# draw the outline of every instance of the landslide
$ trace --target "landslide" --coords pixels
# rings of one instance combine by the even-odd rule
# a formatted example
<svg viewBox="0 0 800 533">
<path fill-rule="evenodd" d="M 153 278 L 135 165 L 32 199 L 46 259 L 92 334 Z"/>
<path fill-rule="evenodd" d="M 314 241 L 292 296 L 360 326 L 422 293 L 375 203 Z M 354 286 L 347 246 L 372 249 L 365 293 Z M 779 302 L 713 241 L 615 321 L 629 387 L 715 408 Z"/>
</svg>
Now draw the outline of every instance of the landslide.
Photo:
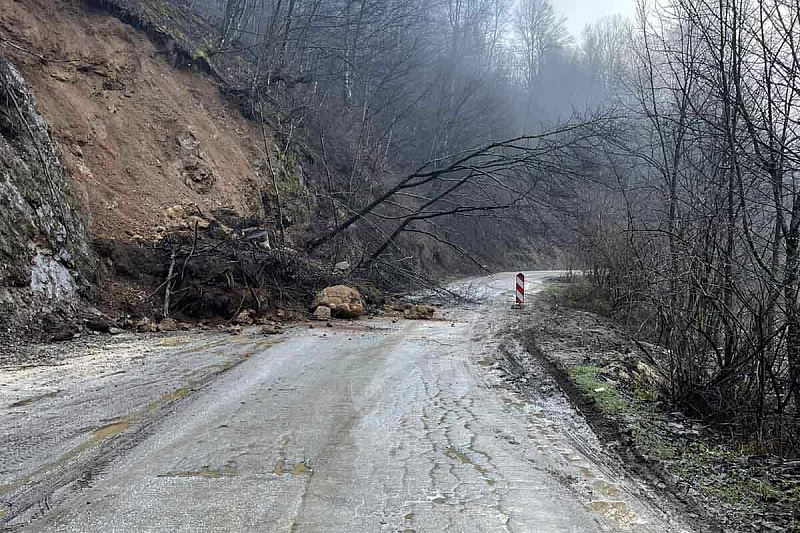
<svg viewBox="0 0 800 533">
<path fill-rule="evenodd" d="M 217 72 L 230 66 L 213 67 L 197 45 L 214 30 L 185 6 L 153 0 L 0 0 L 0 58 L 6 58 L 19 70 L 36 98 L 36 109 L 45 121 L 67 177 L 61 186 L 88 232 L 100 260 L 93 282 L 98 289 L 83 305 L 94 318 L 93 306 L 120 319 L 125 316 L 159 318 L 170 251 L 180 243 L 191 249 L 193 221 L 200 221 L 204 247 L 219 250 L 212 232 L 223 223 L 224 234 L 254 226 L 269 228 L 260 244 L 269 251 L 269 242 L 276 234 L 274 175 L 284 201 L 304 198 L 284 207 L 282 223 L 286 225 L 286 246 L 297 247 L 316 209 L 308 198 L 302 164 L 314 164 L 284 147 L 288 144 L 243 115 L 238 102 L 222 92 L 229 87 Z M 214 260 L 181 258 L 184 272 L 198 278 L 174 304 L 182 308 L 199 308 L 196 313 L 229 315 L 248 302 L 239 297 L 239 291 L 223 288 L 230 281 L 245 286 L 227 272 L 226 258 L 216 254 Z M 81 332 L 80 324 L 68 324 L 73 318 L 64 316 L 64 335 L 45 329 L 37 337 L 50 341 Z M 124 322 L 104 318 L 102 331 Z M 248 241 L 246 254 L 264 255 Z M 41 314 L 43 307 L 30 305 L 28 316 Z M 238 257 L 238 241 L 225 244 Z M 29 337 L 19 326 L 14 329 L 20 337 Z M 284 270 L 298 261 L 281 261 Z M 281 284 L 286 276 L 270 273 Z M 199 300 L 185 304 L 197 292 Z"/>
<path fill-rule="evenodd" d="M 96 4 L 75 0 L 0 0 L 0 53 L 11 59 L 31 86 L 38 102 L 38 109 L 50 125 L 71 181 L 72 192 L 93 236 L 105 239 L 149 238 L 157 236 L 168 222 L 165 209 L 176 204 L 189 205 L 205 214 L 223 206 L 243 215 L 260 211 L 262 178 L 254 168 L 264 156 L 262 133 L 257 124 L 244 118 L 236 107 L 221 94 L 213 75 L 194 68 L 188 59 L 175 51 L 177 44 L 136 29 Z"/>
<path fill-rule="evenodd" d="M 235 54 L 212 54 L 214 29 L 181 0 L 0 0 L 0 55 L 14 63 L 31 87 L 67 174 L 70 202 L 86 225 L 101 261 L 97 271 L 98 298 L 90 303 L 125 321 L 102 320 L 102 332 L 114 327 L 129 327 L 137 317 L 159 319 L 164 313 L 165 285 L 177 290 L 170 303 L 177 318 L 230 320 L 243 309 L 254 308 L 260 312 L 288 296 L 301 306 L 310 302 L 309 293 L 332 282 L 330 269 L 295 252 L 312 232 L 325 224 L 327 203 L 314 201 L 315 176 L 325 177 L 320 152 L 301 130 L 288 140 L 280 135 L 280 109 L 269 109 L 270 117 L 278 117 L 275 132 L 248 118 L 247 91 Z M 431 274 L 436 266 L 453 263 L 448 253 L 423 242 L 411 242 L 411 254 Z M 270 245 L 278 235 L 278 220 L 285 233 L 285 251 L 276 258 Z M 262 229 L 263 241 L 248 241 L 247 230 Z M 274 188 L 279 188 L 284 210 L 278 218 Z M 166 267 L 179 265 L 174 283 Z M 83 331 L 70 328 L 64 338 Z M 198 236 L 193 221 L 203 222 Z"/>
</svg>

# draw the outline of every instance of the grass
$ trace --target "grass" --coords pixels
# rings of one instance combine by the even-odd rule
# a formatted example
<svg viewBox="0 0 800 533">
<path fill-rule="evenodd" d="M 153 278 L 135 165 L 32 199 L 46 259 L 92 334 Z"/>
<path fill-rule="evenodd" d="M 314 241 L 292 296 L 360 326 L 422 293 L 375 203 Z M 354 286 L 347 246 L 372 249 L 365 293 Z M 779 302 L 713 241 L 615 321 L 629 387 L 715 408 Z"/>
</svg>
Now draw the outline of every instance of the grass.
<svg viewBox="0 0 800 533">
<path fill-rule="evenodd" d="M 652 428 L 652 421 L 655 415 L 652 405 L 656 396 L 656 392 L 643 389 L 636 389 L 632 398 L 615 389 L 613 385 L 601 377 L 602 369 L 595 365 L 574 365 L 567 368 L 567 373 L 571 381 L 577 385 L 585 396 L 595 401 L 600 410 L 610 416 L 617 418 L 624 418 L 636 444 L 650 456 L 662 460 L 670 460 L 675 458 L 678 454 L 676 447 L 658 435 Z"/>
<path fill-rule="evenodd" d="M 666 462 L 666 466 L 681 478 L 690 482 L 703 493 L 729 504 L 754 508 L 765 505 L 778 506 L 785 509 L 800 508 L 800 486 L 770 477 L 768 468 L 754 468 L 747 466 L 747 454 L 742 451 L 707 444 L 700 440 L 684 441 L 670 437 L 656 428 L 656 421 L 663 416 L 653 410 L 652 393 L 646 390 L 636 390 L 632 397 L 614 388 L 613 384 L 602 378 L 602 368 L 596 365 L 581 364 L 568 367 L 567 373 L 571 381 L 577 385 L 585 396 L 595 401 L 597 406 L 603 413 L 625 422 L 636 447 L 648 457 Z M 800 522 L 795 521 L 788 530 L 794 533 L 800 533 Z"/>
<path fill-rule="evenodd" d="M 600 377 L 601 369 L 594 365 L 575 365 L 567 368 L 567 373 L 569 377 L 582 391 L 586 396 L 594 400 L 600 408 L 600 409 L 609 414 L 618 414 L 624 412 L 629 411 L 631 407 L 630 402 L 624 397 L 608 383 Z"/>
<path fill-rule="evenodd" d="M 765 503 L 780 504 L 800 509 L 800 486 L 770 476 L 769 467 L 747 467 L 748 454 L 720 447 L 710 447 L 701 442 L 694 442 L 680 450 L 680 465 L 675 470 L 683 477 L 693 476 L 700 478 L 700 486 L 706 492 L 727 503 L 735 504 L 756 505 Z"/>
</svg>

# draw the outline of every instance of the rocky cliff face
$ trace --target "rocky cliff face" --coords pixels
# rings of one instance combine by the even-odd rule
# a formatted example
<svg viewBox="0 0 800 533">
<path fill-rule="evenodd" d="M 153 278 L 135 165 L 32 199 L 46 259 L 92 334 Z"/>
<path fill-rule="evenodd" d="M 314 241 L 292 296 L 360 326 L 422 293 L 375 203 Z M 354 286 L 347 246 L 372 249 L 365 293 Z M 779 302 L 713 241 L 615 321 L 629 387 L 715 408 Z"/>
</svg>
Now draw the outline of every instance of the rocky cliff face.
<svg viewBox="0 0 800 533">
<path fill-rule="evenodd" d="M 0 345 L 9 336 L 47 338 L 57 337 L 57 324 L 75 312 L 80 296 L 86 294 L 93 284 L 97 263 L 89 244 L 85 227 L 78 213 L 73 210 L 69 194 L 68 176 L 61 163 L 46 122 L 36 110 L 36 102 L 22 76 L 9 61 L 0 57 Z"/>
</svg>

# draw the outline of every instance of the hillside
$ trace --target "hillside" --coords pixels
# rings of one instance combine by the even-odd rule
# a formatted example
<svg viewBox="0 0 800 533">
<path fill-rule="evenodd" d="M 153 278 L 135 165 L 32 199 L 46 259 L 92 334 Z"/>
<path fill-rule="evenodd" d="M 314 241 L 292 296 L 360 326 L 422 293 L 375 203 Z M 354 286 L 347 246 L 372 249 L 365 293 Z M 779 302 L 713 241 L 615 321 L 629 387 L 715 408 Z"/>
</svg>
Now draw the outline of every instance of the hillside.
<svg viewBox="0 0 800 533">
<path fill-rule="evenodd" d="M 170 302 L 183 319 L 229 319 L 241 309 L 274 307 L 276 300 L 302 309 L 316 289 L 335 278 L 332 265 L 343 260 L 370 265 L 351 282 L 368 279 L 391 284 L 478 270 L 481 264 L 498 267 L 529 260 L 531 265 L 552 263 L 553 249 L 529 231 L 508 232 L 504 227 L 525 224 L 523 217 L 479 216 L 515 202 L 513 190 L 486 172 L 476 181 L 457 168 L 383 202 L 381 212 L 357 212 L 417 166 L 420 155 L 409 142 L 425 145 L 416 130 L 428 135 L 423 121 L 410 132 L 393 124 L 379 136 L 376 124 L 368 124 L 366 108 L 321 104 L 299 117 L 294 106 L 306 109 L 315 89 L 304 79 L 289 81 L 279 69 L 263 73 L 245 58 L 249 49 L 239 42 L 234 49 L 222 50 L 215 43 L 217 29 L 181 0 L 114 0 L 102 2 L 82 0 L 0 0 L 0 54 L 18 69 L 36 100 L 36 110 L 45 120 L 65 177 L 61 192 L 82 223 L 99 261 L 87 286 L 88 303 L 117 318 L 102 318 L 101 331 L 113 326 L 131 327 L 136 318 L 168 315 L 165 286 L 180 289 L 181 300 Z M 453 218 L 449 214 L 455 204 L 445 198 L 435 210 L 433 223 L 413 224 L 416 210 L 435 204 L 450 191 L 452 177 L 462 181 Z M 322 235 L 349 219 L 358 223 L 345 234 L 320 240 L 310 261 L 303 250 L 311 237 Z M 69 328 L 56 334 L 36 326 L 29 331 L 44 339 L 65 338 L 81 329 Z M 486 132 L 471 139 L 467 130 L 461 133 L 463 146 L 474 146 Z M 169 278 L 169 265 L 182 261 L 179 279 Z M 405 103 L 382 103 L 375 112 Z M 29 318 L 42 310 L 26 304 Z M 530 250 L 538 250 L 539 258 L 533 263 Z M 417 110 L 407 107 L 412 121 Z M 8 331 L 25 329 L 16 323 Z M 74 306 L 70 315 L 84 313 Z"/>
<path fill-rule="evenodd" d="M 80 1 L 0 0 L 0 54 L 15 65 L 31 92 L 29 113 L 39 113 L 48 138 L 29 145 L 27 159 L 33 159 L 34 167 L 28 174 L 11 169 L 15 187 L 35 192 L 22 195 L 30 206 L 11 208 L 0 217 L 9 229 L 29 210 L 42 203 L 34 194 L 45 173 L 36 166 L 35 148 L 41 144 L 51 146 L 55 166 L 64 169 L 47 204 L 65 225 L 78 224 L 75 234 L 84 235 L 82 252 L 67 254 L 82 266 L 97 256 L 88 248 L 93 241 L 102 259 L 80 275 L 83 297 L 113 315 L 153 315 L 159 304 L 150 292 L 166 277 L 166 260 L 162 253 L 171 234 L 190 233 L 196 223 L 205 231 L 221 215 L 231 225 L 260 219 L 269 212 L 270 192 L 266 190 L 265 146 L 277 153 L 270 131 L 243 116 L 234 103 L 223 95 L 213 75 L 186 62 L 177 43 L 140 25 L 137 29 L 120 20 L 128 15 L 120 10 L 107 11 Z M 15 234 L 4 228 L 2 241 L 6 258 L 16 257 L 25 272 L 3 274 L 2 286 L 18 295 L 3 297 L 15 311 L 3 313 L 5 335 L 50 339 L 66 337 L 81 328 L 58 326 L 85 312 L 71 288 L 64 309 L 51 319 L 50 307 L 61 300 L 46 298 L 42 304 L 20 301 L 19 290 L 28 295 L 32 255 L 20 251 L 37 249 L 37 239 L 49 222 L 42 222 L 35 228 Z M 302 193 L 300 165 L 294 162 L 290 176 L 275 159 L 285 197 Z M 287 210 L 285 217 L 300 221 L 302 210 Z M 293 227 L 287 231 L 287 244 L 293 244 Z M 12 117 L 17 113 L 9 104 L 6 114 Z M 15 270 L 4 260 L 4 271 Z"/>
<path fill-rule="evenodd" d="M 209 76 L 195 70 L 174 68 L 168 50 L 158 47 L 147 36 L 108 13 L 89 10 L 83 1 L 0 0 L 0 35 L 33 54 L 5 45 L 2 50 L 16 64 L 34 91 L 41 112 L 50 125 L 71 178 L 71 186 L 93 234 L 102 238 L 152 237 L 169 222 L 164 209 L 179 204 L 195 205 L 204 213 L 226 206 L 242 214 L 259 210 L 258 175 L 253 166 L 264 154 L 260 130 L 237 111 L 222 95 Z M 39 55 L 52 60 L 44 63 Z"/>
</svg>

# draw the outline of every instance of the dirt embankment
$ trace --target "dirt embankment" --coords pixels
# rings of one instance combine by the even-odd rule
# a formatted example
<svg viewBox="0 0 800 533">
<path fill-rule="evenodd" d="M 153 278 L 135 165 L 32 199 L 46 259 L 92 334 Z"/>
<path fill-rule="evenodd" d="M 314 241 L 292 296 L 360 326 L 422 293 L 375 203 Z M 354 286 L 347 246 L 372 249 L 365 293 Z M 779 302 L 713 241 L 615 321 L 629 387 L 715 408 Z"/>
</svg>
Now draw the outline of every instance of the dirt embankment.
<svg viewBox="0 0 800 533">
<path fill-rule="evenodd" d="M 223 205 L 243 214 L 260 210 L 259 176 L 253 165 L 264 156 L 260 130 L 222 96 L 210 76 L 191 70 L 173 68 L 167 50 L 160 50 L 146 35 L 79 0 L 0 0 L 0 52 L 10 58 L 24 75 L 36 95 L 40 112 L 51 126 L 54 139 L 59 143 L 64 164 L 71 176 L 75 195 L 95 237 L 109 238 L 152 237 L 167 223 L 165 208 L 177 204 L 193 204 L 205 214 Z"/>
<path fill-rule="evenodd" d="M 153 21 L 135 28 L 121 21 L 131 15 L 115 4 L 89 0 L 0 0 L 0 55 L 15 65 L 36 97 L 36 109 L 45 120 L 67 178 L 62 185 L 84 224 L 100 258 L 99 267 L 91 269 L 99 289 L 90 303 L 118 317 L 155 316 L 165 290 L 156 290 L 165 278 L 171 250 L 181 245 L 191 249 L 192 229 L 198 226 L 207 238 L 225 240 L 214 229 L 255 226 L 266 217 L 272 227 L 273 190 L 270 171 L 277 173 L 281 190 L 305 196 L 304 178 L 298 157 L 278 149 L 268 130 L 266 142 L 273 164 L 266 165 L 265 142 L 260 125 L 244 117 L 235 104 L 220 92 L 219 79 L 193 60 L 172 36 L 190 31 L 182 27 L 153 29 Z M 313 203 L 306 199 L 302 207 L 284 207 L 288 246 L 296 245 L 313 214 Z M 64 339 L 81 332 L 80 323 L 69 323 L 69 318 L 61 317 L 58 335 L 52 334 L 55 327 L 39 327 L 41 340 Z M 205 27 L 192 15 L 184 23 Z M 270 234 L 257 243 L 269 249 Z M 27 338 L 21 327 L 9 332 Z M 41 306 L 31 310 L 32 315 L 42 314 Z M 112 13 L 96 6 L 100 4 L 116 10 Z M 287 162 L 278 161 L 277 153 L 284 155 Z M 233 308 L 247 303 L 238 299 Z"/>
</svg>

